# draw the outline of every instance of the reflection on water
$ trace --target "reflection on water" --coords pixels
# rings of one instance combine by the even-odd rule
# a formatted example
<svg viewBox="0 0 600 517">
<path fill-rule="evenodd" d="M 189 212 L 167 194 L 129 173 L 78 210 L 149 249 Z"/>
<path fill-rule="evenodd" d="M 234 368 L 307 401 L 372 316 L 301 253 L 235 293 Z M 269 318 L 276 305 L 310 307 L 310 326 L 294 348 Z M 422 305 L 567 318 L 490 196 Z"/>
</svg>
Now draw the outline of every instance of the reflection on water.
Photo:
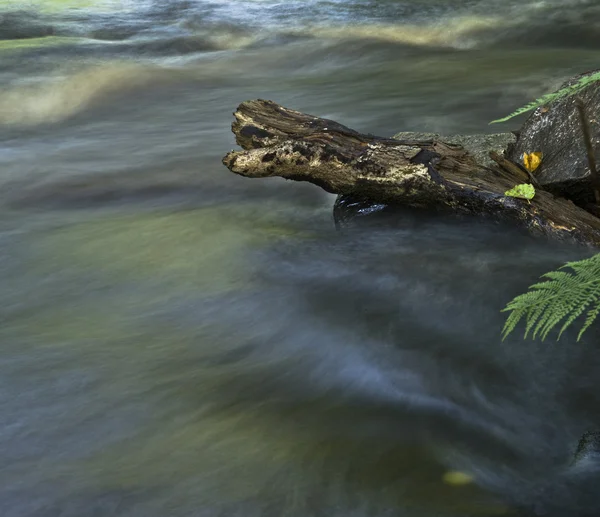
<svg viewBox="0 0 600 517">
<path fill-rule="evenodd" d="M 536 241 L 505 227 L 405 213 L 390 224 L 359 225 L 337 233 L 332 220 L 333 197 L 310 186 L 275 180 L 254 181 L 232 176 L 219 161 L 232 146 L 231 113 L 242 99 L 266 98 L 373 133 L 390 135 L 399 131 L 491 132 L 486 123 L 545 91 L 571 73 L 593 67 L 598 57 L 569 36 L 593 37 L 599 10 L 594 2 L 496 2 L 490 19 L 490 2 L 321 1 L 278 3 L 273 1 L 89 3 L 33 3 L 25 9 L 7 7 L 0 20 L 0 191 L 0 512 L 3 517 L 363 516 L 426 516 L 505 515 L 596 516 L 600 507 L 594 458 L 572 469 L 570 463 L 580 434 L 599 425 L 597 330 L 591 330 L 580 344 L 569 335 L 558 343 L 500 339 L 503 305 L 544 272 L 590 251 Z"/>
</svg>

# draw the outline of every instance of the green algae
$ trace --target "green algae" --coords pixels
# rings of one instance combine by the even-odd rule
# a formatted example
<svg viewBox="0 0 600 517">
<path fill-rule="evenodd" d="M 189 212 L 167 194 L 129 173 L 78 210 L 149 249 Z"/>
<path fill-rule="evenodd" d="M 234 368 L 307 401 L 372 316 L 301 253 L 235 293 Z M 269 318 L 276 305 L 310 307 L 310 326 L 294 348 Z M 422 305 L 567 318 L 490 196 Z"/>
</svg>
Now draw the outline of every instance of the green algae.
<svg viewBox="0 0 600 517">
<path fill-rule="evenodd" d="M 97 482 L 108 489 L 136 490 L 146 486 L 162 487 L 195 484 L 198 500 L 203 504 L 236 504 L 254 500 L 269 501 L 281 508 L 282 514 L 305 515 L 315 496 L 324 508 L 333 499 L 352 501 L 353 495 L 376 494 L 382 508 L 434 508 L 440 515 L 464 512 L 470 515 L 503 515 L 509 510 L 502 505 L 491 501 L 484 491 L 474 485 L 457 488 L 443 484 L 443 469 L 418 448 L 400 445 L 385 452 L 364 448 L 362 443 L 341 438 L 322 438 L 319 429 L 292 425 L 300 421 L 292 415 L 280 419 L 260 411 L 241 413 L 237 407 L 235 411 L 207 415 L 190 413 L 187 417 L 180 415 L 176 425 L 164 425 L 158 430 L 149 429 L 132 440 L 119 444 L 82 463 L 82 468 L 97 478 Z"/>
<path fill-rule="evenodd" d="M 124 3 L 120 0 L 29 0 L 28 5 L 35 8 L 39 11 L 45 13 L 61 12 L 71 10 L 80 9 L 93 10 L 97 12 L 106 12 L 123 11 L 127 10 Z M 16 0 L 4 0 L 0 2 L 0 8 L 16 8 L 23 7 L 23 3 Z"/>
<path fill-rule="evenodd" d="M 210 295 L 247 287 L 252 283 L 256 265 L 252 264 L 252 252 L 274 239 L 294 235 L 294 231 L 276 223 L 275 218 L 254 214 L 252 209 L 219 207 L 169 213 L 163 212 L 138 215 L 114 216 L 77 224 L 69 225 L 44 235 L 39 244 L 44 250 L 44 263 L 38 264 L 40 268 L 66 266 L 96 274 L 102 273 L 112 283 L 131 281 L 136 282 L 159 283 L 179 291 L 193 290 L 199 294 Z"/>
<path fill-rule="evenodd" d="M 81 38 L 56 36 L 55 36 L 46 36 L 42 37 L 30 38 L 0 40 L 0 52 L 7 51 L 54 46 L 60 46 L 62 45 L 79 43 L 85 41 Z"/>
</svg>

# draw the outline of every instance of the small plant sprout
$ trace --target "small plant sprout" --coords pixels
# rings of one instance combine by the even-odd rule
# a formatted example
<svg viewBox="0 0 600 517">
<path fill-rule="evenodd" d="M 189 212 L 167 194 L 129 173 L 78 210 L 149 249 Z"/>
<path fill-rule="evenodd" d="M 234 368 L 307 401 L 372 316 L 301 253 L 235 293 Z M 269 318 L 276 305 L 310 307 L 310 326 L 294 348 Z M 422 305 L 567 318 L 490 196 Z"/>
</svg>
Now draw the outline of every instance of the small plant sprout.
<svg viewBox="0 0 600 517">
<path fill-rule="evenodd" d="M 535 189 L 533 185 L 529 184 L 519 184 L 507 191 L 503 194 L 508 197 L 512 197 L 522 199 L 526 199 L 528 202 L 535 197 Z"/>
</svg>

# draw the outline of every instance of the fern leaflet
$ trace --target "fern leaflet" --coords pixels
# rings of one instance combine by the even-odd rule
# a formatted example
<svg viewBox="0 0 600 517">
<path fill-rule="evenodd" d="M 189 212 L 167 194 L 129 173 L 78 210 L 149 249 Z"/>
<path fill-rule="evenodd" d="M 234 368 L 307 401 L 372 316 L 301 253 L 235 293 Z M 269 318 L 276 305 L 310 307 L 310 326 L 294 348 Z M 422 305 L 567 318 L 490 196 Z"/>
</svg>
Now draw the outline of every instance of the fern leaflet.
<svg viewBox="0 0 600 517">
<path fill-rule="evenodd" d="M 557 99 L 577 93 L 591 83 L 600 80 L 600 71 L 597 72 L 583 77 L 578 80 L 578 81 L 555 92 L 547 94 L 537 99 L 518 109 L 509 115 L 499 119 L 493 120 L 490 124 L 498 123 L 507 121 L 517 116 L 545 105 L 549 104 Z"/>
<path fill-rule="evenodd" d="M 545 281 L 530 286 L 529 291 L 518 296 L 508 303 L 503 312 L 510 312 L 503 329 L 503 339 L 509 335 L 523 318 L 526 322 L 525 337 L 531 334 L 534 339 L 539 336 L 543 341 L 555 327 L 560 326 L 558 337 L 581 316 L 586 312 L 586 317 L 578 336 L 578 341 L 600 313 L 600 253 L 587 259 L 575 262 L 569 262 L 559 269 L 570 268 L 573 272 L 555 271 L 544 274 Z"/>
</svg>

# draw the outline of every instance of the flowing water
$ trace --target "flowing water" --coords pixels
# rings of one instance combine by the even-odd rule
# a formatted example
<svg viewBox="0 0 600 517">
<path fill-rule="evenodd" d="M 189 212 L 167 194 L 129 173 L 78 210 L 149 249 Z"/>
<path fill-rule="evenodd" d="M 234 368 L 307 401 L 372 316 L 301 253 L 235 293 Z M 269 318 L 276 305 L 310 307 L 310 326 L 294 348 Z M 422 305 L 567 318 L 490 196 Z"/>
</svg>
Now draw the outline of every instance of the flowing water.
<svg viewBox="0 0 600 517">
<path fill-rule="evenodd" d="M 276 180 L 249 180 L 232 175 L 219 159 L 234 146 L 230 114 L 242 100 L 264 98 L 374 134 L 389 135 L 399 131 L 434 131 L 448 134 L 505 131 L 519 125 L 487 126 L 487 122 L 554 88 L 570 75 L 599 67 L 600 5 L 594 0 L 132 0 L 94 1 L 22 0 L 0 4 L 0 514 L 4 517 L 310 517 L 412 517 L 509 515 L 523 507 L 526 515 L 598 516 L 600 471 L 592 458 L 571 469 L 570 462 L 581 432 L 600 426 L 598 329 L 577 344 L 571 334 L 557 342 L 524 341 L 517 335 L 501 342 L 502 306 L 546 271 L 591 251 L 534 240 L 506 227 L 408 214 L 395 225 L 367 225 L 336 233 L 332 220 L 333 197 L 312 186 Z M 464 471 L 474 482 L 459 486 L 443 483 L 445 471 Z"/>
</svg>

